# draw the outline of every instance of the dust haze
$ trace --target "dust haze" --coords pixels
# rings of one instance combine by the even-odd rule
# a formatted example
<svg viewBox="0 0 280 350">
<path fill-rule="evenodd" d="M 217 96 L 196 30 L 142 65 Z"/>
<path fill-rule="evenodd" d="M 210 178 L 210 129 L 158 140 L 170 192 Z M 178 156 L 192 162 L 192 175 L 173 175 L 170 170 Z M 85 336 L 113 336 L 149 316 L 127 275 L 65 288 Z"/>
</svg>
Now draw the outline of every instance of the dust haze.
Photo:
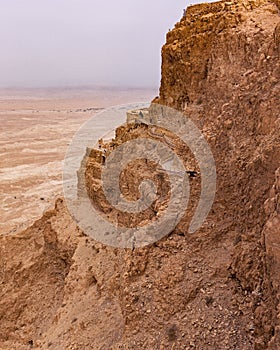
<svg viewBox="0 0 280 350">
<path fill-rule="evenodd" d="M 91 84 L 117 86 L 158 87 L 160 80 L 161 47 L 164 43 L 166 33 L 182 15 L 183 11 L 190 3 L 185 0 L 150 0 L 122 0 L 116 1 L 84 0 L 80 1 L 74 0 L 29 0 L 25 1 L 15 0 L 8 1 L 0 0 L 1 7 L 0 18 L 0 32 L 1 50 L 0 61 L 0 87 L 43 87 Z"/>
</svg>

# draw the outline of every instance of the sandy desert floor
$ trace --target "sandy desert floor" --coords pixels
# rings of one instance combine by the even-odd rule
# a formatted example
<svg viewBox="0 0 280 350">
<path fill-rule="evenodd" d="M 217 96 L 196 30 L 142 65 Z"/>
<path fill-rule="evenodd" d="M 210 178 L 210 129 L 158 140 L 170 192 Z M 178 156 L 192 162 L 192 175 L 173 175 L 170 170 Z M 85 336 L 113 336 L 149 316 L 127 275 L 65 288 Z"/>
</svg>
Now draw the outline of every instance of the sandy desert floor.
<svg viewBox="0 0 280 350">
<path fill-rule="evenodd" d="M 62 164 L 67 146 L 74 134 L 82 124 L 101 109 L 115 105 L 131 102 L 149 101 L 157 94 L 157 90 L 137 89 L 128 89 L 82 88 L 80 89 L 32 89 L 18 90 L 12 89 L 0 90 L 0 223 L 0 234 L 14 233 L 25 228 L 41 216 L 44 211 L 53 204 L 55 197 L 62 195 Z"/>
</svg>

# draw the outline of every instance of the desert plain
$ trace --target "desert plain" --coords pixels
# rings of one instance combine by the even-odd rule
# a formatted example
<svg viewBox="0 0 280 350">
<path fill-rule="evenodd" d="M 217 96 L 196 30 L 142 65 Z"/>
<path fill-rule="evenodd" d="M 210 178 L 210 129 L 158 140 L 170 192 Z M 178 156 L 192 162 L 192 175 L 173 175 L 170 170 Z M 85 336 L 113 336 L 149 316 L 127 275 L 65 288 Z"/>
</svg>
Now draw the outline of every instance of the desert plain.
<svg viewBox="0 0 280 350">
<path fill-rule="evenodd" d="M 64 155 L 74 134 L 84 122 L 103 109 L 111 106 L 133 102 L 150 101 L 157 93 L 156 89 L 147 89 L 139 88 L 127 89 L 91 87 L 82 88 L 0 89 L 0 223 L 0 234 L 12 234 L 24 229 L 41 217 L 42 213 L 53 205 L 55 198 L 63 195 L 62 184 L 62 171 Z"/>
</svg>

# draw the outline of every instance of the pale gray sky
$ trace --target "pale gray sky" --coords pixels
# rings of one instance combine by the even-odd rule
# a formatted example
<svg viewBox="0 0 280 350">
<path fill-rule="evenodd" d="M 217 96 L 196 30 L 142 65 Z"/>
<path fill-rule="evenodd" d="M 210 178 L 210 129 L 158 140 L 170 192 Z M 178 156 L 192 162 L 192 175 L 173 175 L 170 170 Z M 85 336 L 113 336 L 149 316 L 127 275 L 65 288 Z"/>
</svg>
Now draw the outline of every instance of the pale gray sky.
<svg viewBox="0 0 280 350">
<path fill-rule="evenodd" d="M 190 4 L 189 0 L 35 0 L 0 0 L 1 9 L 0 14 L 0 41 L 1 45 L 0 62 L 0 86 L 18 86 L 35 87 L 91 84 L 125 86 L 138 86 L 157 87 L 160 81 L 161 47 L 165 41 L 165 33 L 181 18 L 184 8 Z M 195 0 L 191 3 L 202 1 Z"/>
</svg>

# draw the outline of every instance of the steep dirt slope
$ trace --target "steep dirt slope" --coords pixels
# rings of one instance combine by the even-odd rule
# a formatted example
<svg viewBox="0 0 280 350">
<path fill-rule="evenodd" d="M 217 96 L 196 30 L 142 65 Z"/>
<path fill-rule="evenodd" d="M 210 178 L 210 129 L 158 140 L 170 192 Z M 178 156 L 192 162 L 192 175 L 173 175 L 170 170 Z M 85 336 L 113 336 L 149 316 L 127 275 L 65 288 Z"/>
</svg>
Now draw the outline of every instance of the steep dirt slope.
<svg viewBox="0 0 280 350">
<path fill-rule="evenodd" d="M 191 6 L 186 15 L 167 36 L 167 44 L 163 47 L 162 80 L 160 95 L 155 102 L 178 108 L 191 118 L 203 132 L 212 149 L 216 161 L 218 178 L 216 199 L 207 221 L 197 233 L 188 236 L 184 222 L 168 237 L 148 247 L 132 251 L 106 247 L 83 235 L 69 216 L 62 200 L 58 201 L 54 210 L 47 213 L 29 229 L 20 235 L 0 238 L 1 289 L 0 316 L 1 322 L 0 349 L 113 349 L 278 349 L 280 343 L 279 274 L 280 265 L 279 236 L 280 206 L 279 184 L 280 152 L 279 91 L 280 19 L 277 5 L 266 1 L 230 2 Z"/>
</svg>

